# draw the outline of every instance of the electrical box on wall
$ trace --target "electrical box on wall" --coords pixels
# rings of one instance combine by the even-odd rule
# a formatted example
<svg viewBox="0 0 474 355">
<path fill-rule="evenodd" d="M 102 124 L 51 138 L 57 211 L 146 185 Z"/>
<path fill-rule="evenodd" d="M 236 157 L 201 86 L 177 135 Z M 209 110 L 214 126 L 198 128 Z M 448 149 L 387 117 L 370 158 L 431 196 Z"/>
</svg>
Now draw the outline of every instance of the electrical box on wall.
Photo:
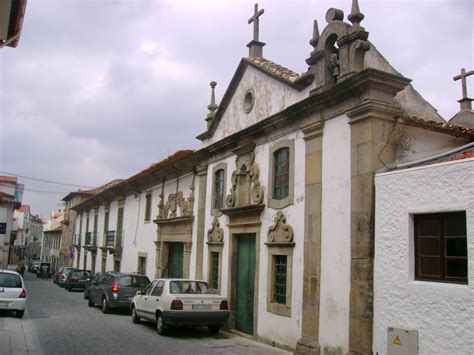
<svg viewBox="0 0 474 355">
<path fill-rule="evenodd" d="M 387 355 L 418 355 L 418 334 L 417 330 L 411 329 L 402 328 L 388 327 L 387 334 Z"/>
</svg>

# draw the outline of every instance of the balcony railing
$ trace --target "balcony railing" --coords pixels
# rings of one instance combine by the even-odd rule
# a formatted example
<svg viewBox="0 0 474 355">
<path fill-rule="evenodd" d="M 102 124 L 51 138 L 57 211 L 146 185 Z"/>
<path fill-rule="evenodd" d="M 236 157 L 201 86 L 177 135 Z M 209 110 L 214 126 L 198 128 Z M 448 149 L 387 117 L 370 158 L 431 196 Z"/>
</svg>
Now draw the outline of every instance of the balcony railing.
<svg viewBox="0 0 474 355">
<path fill-rule="evenodd" d="M 106 246 L 109 247 L 115 247 L 115 231 L 107 231 L 106 234 Z"/>
</svg>

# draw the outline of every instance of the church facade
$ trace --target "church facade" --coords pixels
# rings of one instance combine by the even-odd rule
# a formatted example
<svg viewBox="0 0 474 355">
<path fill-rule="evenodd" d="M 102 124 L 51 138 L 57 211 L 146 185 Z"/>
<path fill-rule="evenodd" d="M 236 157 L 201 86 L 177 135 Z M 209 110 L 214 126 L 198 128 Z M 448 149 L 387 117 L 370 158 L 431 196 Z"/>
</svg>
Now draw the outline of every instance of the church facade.
<svg viewBox="0 0 474 355">
<path fill-rule="evenodd" d="M 211 81 L 211 101 L 205 131 L 196 138 L 202 141 L 202 148 L 196 151 L 181 151 L 73 207 L 77 212 L 74 243 L 77 266 L 95 271 L 138 271 L 151 277 L 178 277 L 203 279 L 228 299 L 231 313 L 227 328 L 258 340 L 300 353 L 342 354 L 371 353 L 373 333 L 375 173 L 385 167 L 465 144 L 473 139 L 471 134 L 453 134 L 438 114 L 385 59 L 368 39 L 369 34 L 361 25 L 363 18 L 357 0 L 353 0 L 351 12 L 345 23 L 342 10 L 330 8 L 326 14 L 327 26 L 320 32 L 315 21 L 307 72 L 298 74 L 265 58 L 258 34 L 259 17 L 264 11 L 257 8 L 249 21 L 254 23 L 254 39 L 248 44 L 249 56 L 241 60 L 219 105 L 214 100 L 215 83 Z"/>
</svg>

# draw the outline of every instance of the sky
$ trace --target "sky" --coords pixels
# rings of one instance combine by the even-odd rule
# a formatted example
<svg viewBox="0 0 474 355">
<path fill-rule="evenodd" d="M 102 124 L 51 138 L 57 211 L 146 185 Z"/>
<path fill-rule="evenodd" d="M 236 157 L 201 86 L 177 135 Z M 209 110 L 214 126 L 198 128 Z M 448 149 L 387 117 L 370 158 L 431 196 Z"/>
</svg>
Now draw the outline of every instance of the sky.
<svg viewBox="0 0 474 355">
<path fill-rule="evenodd" d="M 57 208 L 57 204 L 68 192 L 104 184 L 113 179 L 129 177 L 180 149 L 200 149 L 200 142 L 195 137 L 206 129 L 205 119 L 210 99 L 210 80 L 217 81 L 216 98 L 218 104 L 242 57 L 248 56 L 247 44 L 252 38 L 252 25 L 246 23 L 253 13 L 254 1 L 182 0 L 29 0 L 18 47 L 0 49 L 0 175 L 15 174 L 26 187 L 22 202 L 31 205 L 31 212 L 45 217 Z M 474 71 L 474 0 L 359 0 L 360 10 L 366 16 L 361 24 L 369 33 L 369 40 L 401 74 L 411 79 L 415 89 L 437 109 L 447 121 L 459 110 L 461 84 L 452 80 L 464 68 Z M 325 15 L 328 8 L 334 7 L 344 11 L 346 21 L 351 9 L 351 1 L 268 0 L 258 3 L 266 11 L 260 18 L 260 40 L 266 43 L 263 56 L 300 74 L 308 70 L 305 60 L 313 48 L 309 45 L 314 19 L 318 20 L 320 32 L 326 26 Z M 474 97 L 474 75 L 468 78 L 468 93 Z M 83 186 L 45 183 L 37 179 Z"/>
</svg>

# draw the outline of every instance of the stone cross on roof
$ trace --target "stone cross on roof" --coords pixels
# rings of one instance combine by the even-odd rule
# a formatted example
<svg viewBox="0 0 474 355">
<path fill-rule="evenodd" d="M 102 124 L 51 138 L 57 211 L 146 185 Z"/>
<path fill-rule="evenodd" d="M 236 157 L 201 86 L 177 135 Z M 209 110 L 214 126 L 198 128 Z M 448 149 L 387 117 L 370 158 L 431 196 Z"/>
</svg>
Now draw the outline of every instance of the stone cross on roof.
<svg viewBox="0 0 474 355">
<path fill-rule="evenodd" d="M 249 24 L 254 23 L 253 34 L 253 40 L 246 46 L 249 47 L 249 57 L 263 57 L 263 46 L 266 44 L 259 41 L 259 17 L 264 13 L 264 9 L 258 10 L 258 4 L 254 4 L 254 14 L 248 21 Z"/>
<path fill-rule="evenodd" d="M 461 106 L 461 110 L 467 109 L 471 110 L 472 109 L 471 104 L 472 99 L 468 98 L 467 93 L 467 83 L 466 78 L 471 75 L 474 75 L 474 71 L 470 71 L 466 73 L 465 68 L 461 68 L 461 74 L 457 76 L 454 77 L 453 80 L 456 81 L 461 79 L 463 96 L 461 100 L 459 100 Z"/>
<path fill-rule="evenodd" d="M 254 15 L 248 20 L 248 24 L 254 23 L 253 34 L 253 40 L 258 42 L 259 40 L 259 17 L 264 13 L 264 9 L 258 10 L 258 4 L 257 2 L 254 6 Z"/>
</svg>

